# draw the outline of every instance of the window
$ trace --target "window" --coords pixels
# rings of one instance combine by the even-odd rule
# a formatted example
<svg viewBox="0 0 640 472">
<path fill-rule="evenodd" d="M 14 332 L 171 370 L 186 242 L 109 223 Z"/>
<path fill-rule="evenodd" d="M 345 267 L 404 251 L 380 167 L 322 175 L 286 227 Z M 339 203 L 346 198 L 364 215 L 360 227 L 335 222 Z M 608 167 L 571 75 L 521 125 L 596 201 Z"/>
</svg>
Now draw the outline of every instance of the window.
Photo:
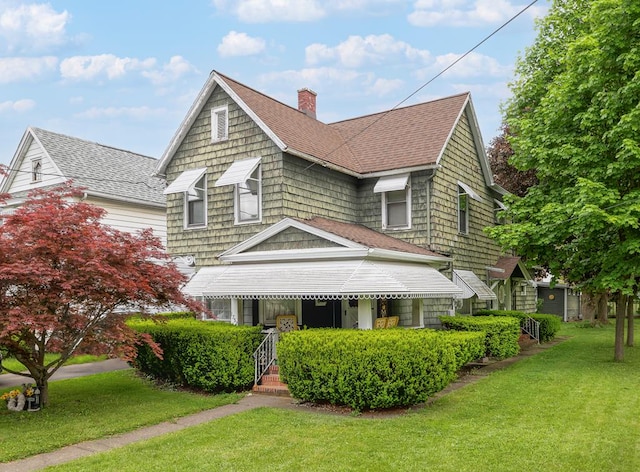
<svg viewBox="0 0 640 472">
<path fill-rule="evenodd" d="M 261 167 L 259 164 L 256 168 L 244 182 L 237 183 L 235 187 L 235 195 L 236 223 L 259 221 L 261 217 L 260 213 L 261 189 Z"/>
<path fill-rule="evenodd" d="M 505 223 L 505 217 L 499 212 L 501 212 L 507 209 L 505 205 L 500 201 L 496 199 L 494 199 L 494 220 L 495 224 L 500 225 L 506 224 Z"/>
<path fill-rule="evenodd" d="M 206 315 L 202 315 L 204 320 L 211 320 L 231 322 L 232 321 L 231 306 L 231 299 L 205 299 L 205 305 L 214 317 L 207 317 Z"/>
<path fill-rule="evenodd" d="M 228 168 L 216 182 L 214 186 L 219 187 L 229 185 L 233 185 L 234 195 L 234 219 L 236 224 L 259 222 L 261 218 L 262 188 L 261 165 L 261 157 L 255 157 L 236 161 Z"/>
<path fill-rule="evenodd" d="M 408 229 L 411 225 L 411 190 L 409 184 L 409 180 L 410 174 L 406 173 L 381 177 L 374 186 L 373 193 L 382 193 L 382 225 L 383 229 Z"/>
<path fill-rule="evenodd" d="M 204 226 L 206 223 L 206 175 L 203 175 L 188 192 L 185 193 L 185 211 L 186 219 L 185 226 L 188 227 Z"/>
<path fill-rule="evenodd" d="M 225 106 L 212 109 L 211 121 L 212 137 L 212 142 L 222 141 L 228 139 L 228 109 L 227 106 Z"/>
<path fill-rule="evenodd" d="M 265 299 L 260 301 L 260 313 L 261 323 L 266 326 L 275 326 L 277 315 L 288 314 L 299 314 L 301 307 L 301 301 L 293 299 Z"/>
<path fill-rule="evenodd" d="M 42 180 L 42 163 L 40 159 L 36 159 L 32 161 L 32 182 L 41 182 Z"/>
<path fill-rule="evenodd" d="M 405 188 L 407 189 L 387 192 L 383 193 L 383 229 L 405 229 L 410 227 L 410 188 Z"/>
<path fill-rule="evenodd" d="M 458 232 L 462 234 L 468 234 L 468 221 L 469 213 L 468 209 L 469 203 L 469 196 L 461 186 L 458 186 Z"/>
<path fill-rule="evenodd" d="M 207 220 L 207 199 L 206 168 L 184 170 L 163 192 L 165 195 L 174 194 L 182 194 L 184 197 L 184 228 L 201 227 L 206 226 Z"/>
</svg>

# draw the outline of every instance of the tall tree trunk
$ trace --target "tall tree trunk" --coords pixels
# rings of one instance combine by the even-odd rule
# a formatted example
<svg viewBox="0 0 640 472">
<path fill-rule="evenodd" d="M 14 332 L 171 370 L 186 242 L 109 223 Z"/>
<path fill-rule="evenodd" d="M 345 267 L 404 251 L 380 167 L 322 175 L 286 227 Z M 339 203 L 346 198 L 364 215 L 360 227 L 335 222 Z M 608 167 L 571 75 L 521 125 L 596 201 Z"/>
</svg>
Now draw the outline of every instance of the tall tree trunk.
<svg viewBox="0 0 640 472">
<path fill-rule="evenodd" d="M 596 295 L 592 293 L 583 292 L 581 298 L 581 309 L 583 320 L 588 322 L 592 324 L 594 323 L 595 316 L 597 308 L 597 302 Z"/>
<path fill-rule="evenodd" d="M 615 338 L 614 360 L 621 363 L 624 359 L 624 334 L 627 297 L 620 292 L 618 292 L 615 297 L 616 303 L 616 315 Z"/>
<path fill-rule="evenodd" d="M 597 301 L 598 307 L 597 312 L 598 322 L 602 324 L 608 324 L 608 304 L 609 298 L 607 293 L 599 293 Z"/>
<path fill-rule="evenodd" d="M 629 296 L 627 302 L 626 310 L 627 324 L 627 337 L 626 346 L 630 347 L 634 347 L 634 304 L 635 296 Z"/>
</svg>

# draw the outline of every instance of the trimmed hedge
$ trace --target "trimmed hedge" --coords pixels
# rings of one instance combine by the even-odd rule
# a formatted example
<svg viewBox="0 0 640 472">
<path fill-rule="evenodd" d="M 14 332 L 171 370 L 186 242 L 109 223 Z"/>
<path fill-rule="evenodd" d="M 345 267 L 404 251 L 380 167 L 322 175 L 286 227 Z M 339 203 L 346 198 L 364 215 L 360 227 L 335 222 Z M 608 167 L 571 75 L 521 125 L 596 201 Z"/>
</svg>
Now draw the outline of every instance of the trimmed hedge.
<svg viewBox="0 0 640 472">
<path fill-rule="evenodd" d="M 215 393 L 245 390 L 254 383 L 254 365 L 253 354 L 262 340 L 261 327 L 234 326 L 226 323 L 209 322 L 179 318 L 170 320 L 165 323 L 156 323 L 148 320 L 130 319 L 127 324 L 137 331 L 147 333 L 163 348 L 163 359 L 158 359 L 146 344 L 137 347 L 138 354 L 133 367 L 153 378 L 182 386 Z"/>
<path fill-rule="evenodd" d="M 562 322 L 559 316 L 551 314 L 529 313 L 513 310 L 479 310 L 476 315 L 485 316 L 506 316 L 515 317 L 519 319 L 522 326 L 526 318 L 529 317 L 539 322 L 540 322 L 540 342 L 547 342 L 553 339 L 561 328 Z"/>
<path fill-rule="evenodd" d="M 282 335 L 277 347 L 281 378 L 286 382 L 292 397 L 305 401 L 348 406 L 357 411 L 412 405 L 423 402 L 430 396 L 441 390 L 454 379 L 462 360 L 475 356 L 478 351 L 482 351 L 483 337 L 468 335 L 446 335 L 430 330 L 359 330 L 315 329 L 290 332 Z"/>
<path fill-rule="evenodd" d="M 518 318 L 510 317 L 478 316 L 441 316 L 439 318 L 443 326 L 448 329 L 460 331 L 480 331 L 485 332 L 485 356 L 503 359 L 517 355 L 520 349 L 518 342 L 521 333 L 520 322 Z"/>
</svg>

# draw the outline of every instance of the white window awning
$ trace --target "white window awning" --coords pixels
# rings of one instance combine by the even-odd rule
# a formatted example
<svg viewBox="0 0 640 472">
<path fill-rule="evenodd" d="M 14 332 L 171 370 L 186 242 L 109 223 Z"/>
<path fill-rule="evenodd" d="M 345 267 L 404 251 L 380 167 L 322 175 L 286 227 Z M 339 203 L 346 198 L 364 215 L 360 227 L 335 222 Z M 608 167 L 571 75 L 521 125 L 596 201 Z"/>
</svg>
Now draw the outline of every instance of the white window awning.
<svg viewBox="0 0 640 472">
<path fill-rule="evenodd" d="M 410 174 L 406 173 L 404 174 L 395 175 L 380 177 L 374 187 L 373 192 L 376 193 L 380 193 L 394 191 L 403 190 L 407 187 Z"/>
<path fill-rule="evenodd" d="M 269 263 L 236 264 L 214 266 L 201 268 L 186 285 L 183 291 L 188 295 L 209 298 L 241 298 L 245 299 L 264 298 L 336 299 L 353 298 L 447 298 L 462 297 L 463 291 L 434 268 L 426 265 L 388 261 L 350 260 L 341 261 L 310 261 Z"/>
<path fill-rule="evenodd" d="M 166 195 L 171 194 L 187 192 L 191 194 L 194 193 L 193 189 L 195 185 L 205 173 L 207 169 L 205 168 L 200 168 L 196 169 L 191 169 L 183 172 L 169 185 L 165 189 L 163 193 Z"/>
<path fill-rule="evenodd" d="M 474 272 L 466 270 L 453 270 L 453 281 L 457 286 L 463 290 L 464 294 L 461 298 L 465 299 L 477 296 L 479 300 L 497 300 L 497 296 Z"/>
<path fill-rule="evenodd" d="M 260 163 L 262 157 L 255 157 L 253 158 L 236 161 L 229 167 L 215 183 L 215 187 L 238 184 L 246 182 L 249 177 Z"/>
<path fill-rule="evenodd" d="M 457 184 L 464 190 L 467 195 L 474 200 L 482 203 L 484 200 L 468 185 L 458 180 Z"/>
</svg>

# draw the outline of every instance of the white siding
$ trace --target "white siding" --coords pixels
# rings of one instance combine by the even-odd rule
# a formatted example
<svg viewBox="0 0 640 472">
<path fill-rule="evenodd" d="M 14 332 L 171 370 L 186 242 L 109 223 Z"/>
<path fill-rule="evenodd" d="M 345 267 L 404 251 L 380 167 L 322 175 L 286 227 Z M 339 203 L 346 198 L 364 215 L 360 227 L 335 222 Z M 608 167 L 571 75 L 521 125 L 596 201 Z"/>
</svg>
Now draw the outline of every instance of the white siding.
<svg viewBox="0 0 640 472">
<path fill-rule="evenodd" d="M 130 203 L 112 201 L 88 198 L 85 202 L 90 203 L 105 209 L 107 213 L 103 219 L 103 223 L 113 227 L 119 230 L 134 233 L 142 229 L 151 228 L 155 236 L 161 239 L 166 248 L 166 214 L 164 208 L 157 208 L 147 207 Z"/>
<path fill-rule="evenodd" d="M 33 189 L 59 183 L 63 183 L 66 179 L 60 175 L 60 171 L 48 157 L 40 146 L 32 139 L 26 153 L 20 164 L 18 172 L 15 172 L 15 176 L 7 193 L 15 193 L 23 191 L 29 191 Z M 42 180 L 38 182 L 32 182 L 32 161 L 35 159 L 40 159 L 42 164 Z"/>
</svg>

